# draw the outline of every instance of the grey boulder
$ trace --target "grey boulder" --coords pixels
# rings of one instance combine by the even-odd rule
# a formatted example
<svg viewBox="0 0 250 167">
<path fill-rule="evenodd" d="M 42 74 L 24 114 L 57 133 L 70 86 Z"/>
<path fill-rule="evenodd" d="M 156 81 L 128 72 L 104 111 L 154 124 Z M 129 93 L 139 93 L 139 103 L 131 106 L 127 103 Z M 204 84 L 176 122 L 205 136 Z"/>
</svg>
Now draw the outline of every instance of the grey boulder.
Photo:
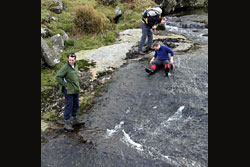
<svg viewBox="0 0 250 167">
<path fill-rule="evenodd" d="M 64 41 L 61 36 L 60 34 L 57 34 L 51 37 L 52 43 L 52 47 L 58 56 L 60 56 L 63 51 L 64 47 Z"/>
<path fill-rule="evenodd" d="M 54 50 L 50 48 L 49 47 L 45 40 L 41 37 L 41 60 L 42 66 L 44 62 L 45 63 L 49 66 L 52 67 L 56 65 L 56 64 L 60 62 L 60 56 L 57 54 L 56 54 Z"/>
</svg>

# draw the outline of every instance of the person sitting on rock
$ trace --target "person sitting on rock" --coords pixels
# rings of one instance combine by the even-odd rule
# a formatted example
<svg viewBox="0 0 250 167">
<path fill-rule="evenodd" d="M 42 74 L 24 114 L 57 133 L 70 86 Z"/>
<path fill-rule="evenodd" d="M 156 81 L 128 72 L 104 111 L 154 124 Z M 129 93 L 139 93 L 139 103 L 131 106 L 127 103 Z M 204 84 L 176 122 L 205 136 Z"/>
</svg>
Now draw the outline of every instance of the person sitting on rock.
<svg viewBox="0 0 250 167">
<path fill-rule="evenodd" d="M 158 7 L 157 8 L 153 8 L 147 9 L 145 10 L 143 16 L 142 14 L 142 19 L 141 24 L 142 34 L 138 49 L 138 54 L 143 55 L 146 53 L 142 52 L 142 48 L 145 42 L 147 37 L 148 37 L 147 48 L 146 50 L 154 50 L 151 48 L 153 41 L 153 36 L 152 29 L 155 33 L 157 26 L 157 24 L 164 24 L 166 23 L 166 19 L 165 17 L 161 17 L 162 11 L 162 9 Z"/>
<path fill-rule="evenodd" d="M 150 64 L 153 64 L 149 67 L 151 68 L 146 68 L 145 71 L 150 74 L 153 74 L 158 66 L 163 65 L 164 65 L 165 73 L 167 77 L 170 70 L 173 70 L 173 58 L 174 54 L 172 50 L 166 46 L 165 45 L 161 45 L 157 42 L 156 42 L 151 46 L 155 49 L 155 53 L 152 59 L 150 60 Z M 171 56 L 169 58 L 169 54 L 170 52 Z M 157 61 L 156 59 L 157 57 Z"/>
</svg>

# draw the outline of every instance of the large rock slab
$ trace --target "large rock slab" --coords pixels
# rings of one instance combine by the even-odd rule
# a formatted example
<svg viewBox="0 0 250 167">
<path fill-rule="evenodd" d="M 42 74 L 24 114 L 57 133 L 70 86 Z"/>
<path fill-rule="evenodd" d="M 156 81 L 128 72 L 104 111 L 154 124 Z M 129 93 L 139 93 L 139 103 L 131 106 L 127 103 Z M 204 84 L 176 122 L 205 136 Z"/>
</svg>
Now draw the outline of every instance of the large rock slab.
<svg viewBox="0 0 250 167">
<path fill-rule="evenodd" d="M 96 64 L 94 68 L 90 68 L 90 70 L 92 73 L 92 79 L 96 79 L 101 73 L 109 71 L 113 71 L 114 69 L 118 68 L 126 62 L 126 60 L 123 60 L 126 58 L 126 54 L 131 47 L 132 47 L 133 43 L 132 43 L 124 42 L 126 43 L 115 44 L 108 46 L 100 47 L 100 48 L 88 51 L 86 51 L 84 50 L 76 53 L 77 57 L 77 60 L 79 60 L 83 59 L 91 62 L 95 62 Z"/>
<path fill-rule="evenodd" d="M 134 43 L 134 44 L 140 41 L 142 33 L 142 30 L 140 29 L 129 29 L 125 30 L 119 33 L 119 37 L 117 39 L 118 43 L 128 42 L 130 43 Z"/>
</svg>

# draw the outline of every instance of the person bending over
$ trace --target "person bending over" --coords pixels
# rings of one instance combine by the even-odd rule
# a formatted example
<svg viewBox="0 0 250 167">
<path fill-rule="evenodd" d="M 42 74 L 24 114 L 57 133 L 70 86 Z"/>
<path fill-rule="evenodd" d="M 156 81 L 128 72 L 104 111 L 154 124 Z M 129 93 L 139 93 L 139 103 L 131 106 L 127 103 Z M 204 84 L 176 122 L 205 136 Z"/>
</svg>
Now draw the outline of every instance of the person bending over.
<svg viewBox="0 0 250 167">
<path fill-rule="evenodd" d="M 167 20 L 166 19 L 165 17 L 161 17 L 162 11 L 162 9 L 158 7 L 157 8 L 153 8 L 145 10 L 143 15 L 142 16 L 141 24 L 142 34 L 138 49 L 138 53 L 141 55 L 142 55 L 146 54 L 142 51 L 142 48 L 146 40 L 147 37 L 148 39 L 147 46 L 146 50 L 154 50 L 151 48 L 153 41 L 153 36 L 152 29 L 155 33 L 156 32 L 157 24 L 165 24 Z"/>
</svg>

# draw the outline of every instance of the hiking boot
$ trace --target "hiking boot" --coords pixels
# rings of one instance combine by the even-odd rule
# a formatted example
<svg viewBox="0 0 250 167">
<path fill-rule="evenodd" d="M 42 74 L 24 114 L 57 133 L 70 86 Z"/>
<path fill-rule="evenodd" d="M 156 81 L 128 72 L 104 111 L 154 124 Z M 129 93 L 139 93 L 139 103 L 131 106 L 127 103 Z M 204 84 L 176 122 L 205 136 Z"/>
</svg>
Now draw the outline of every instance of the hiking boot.
<svg viewBox="0 0 250 167">
<path fill-rule="evenodd" d="M 166 67 L 165 72 L 165 73 L 168 78 L 168 74 L 170 70 L 168 67 Z"/>
<path fill-rule="evenodd" d="M 141 51 L 139 51 L 138 54 L 141 55 L 145 55 L 145 53 Z"/>
<path fill-rule="evenodd" d="M 64 130 L 68 131 L 69 132 L 73 132 L 74 130 L 70 125 L 70 120 L 65 120 L 64 123 L 65 123 L 64 126 Z"/>
<path fill-rule="evenodd" d="M 173 64 L 170 64 L 170 70 L 172 73 L 174 66 L 173 68 Z"/>
<path fill-rule="evenodd" d="M 84 122 L 80 121 L 79 121 L 77 117 L 73 117 L 72 120 L 72 126 L 80 126 L 86 124 Z"/>
<path fill-rule="evenodd" d="M 150 74 L 153 74 L 154 72 L 155 71 L 151 68 L 146 68 L 145 71 Z"/>
</svg>

